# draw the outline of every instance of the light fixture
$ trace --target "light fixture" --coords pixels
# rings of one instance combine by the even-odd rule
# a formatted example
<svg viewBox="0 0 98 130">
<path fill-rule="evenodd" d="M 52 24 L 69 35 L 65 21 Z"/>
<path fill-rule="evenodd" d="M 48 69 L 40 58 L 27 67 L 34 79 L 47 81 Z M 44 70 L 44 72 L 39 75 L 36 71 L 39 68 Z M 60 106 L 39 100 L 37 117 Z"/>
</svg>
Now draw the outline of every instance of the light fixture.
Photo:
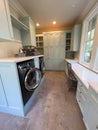
<svg viewBox="0 0 98 130">
<path fill-rule="evenodd" d="M 72 4 L 72 7 L 75 8 L 76 6 L 76 4 Z"/>
<path fill-rule="evenodd" d="M 54 26 L 56 23 L 55 19 L 53 22 Z"/>
<path fill-rule="evenodd" d="M 39 27 L 39 23 L 36 23 L 36 26 Z"/>
</svg>

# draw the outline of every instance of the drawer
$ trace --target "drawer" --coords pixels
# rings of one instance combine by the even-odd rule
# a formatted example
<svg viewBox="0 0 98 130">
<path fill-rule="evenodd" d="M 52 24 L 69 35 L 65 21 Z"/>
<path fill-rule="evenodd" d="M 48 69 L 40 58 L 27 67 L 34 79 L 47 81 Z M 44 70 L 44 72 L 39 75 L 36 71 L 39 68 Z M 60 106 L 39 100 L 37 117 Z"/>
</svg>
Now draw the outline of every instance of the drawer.
<svg viewBox="0 0 98 130">
<path fill-rule="evenodd" d="M 89 91 L 90 95 L 92 101 L 96 103 L 97 107 L 98 105 L 98 93 L 91 87 L 89 87 Z"/>
</svg>

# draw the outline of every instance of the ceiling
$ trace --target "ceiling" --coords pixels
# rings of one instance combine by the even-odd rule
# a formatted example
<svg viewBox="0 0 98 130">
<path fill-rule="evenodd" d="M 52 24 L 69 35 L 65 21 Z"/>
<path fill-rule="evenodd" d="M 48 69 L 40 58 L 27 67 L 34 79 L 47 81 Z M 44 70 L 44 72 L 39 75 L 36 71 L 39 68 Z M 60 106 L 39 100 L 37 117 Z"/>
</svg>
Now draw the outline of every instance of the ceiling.
<svg viewBox="0 0 98 130">
<path fill-rule="evenodd" d="M 37 28 L 41 29 L 46 28 L 63 27 L 68 27 L 73 25 L 80 15 L 84 10 L 86 6 L 88 6 L 91 1 L 95 2 L 97 0 L 19 0 L 19 1 L 30 16 L 36 24 L 37 22 L 41 25 Z M 52 22 L 54 20 L 58 23 L 55 25 L 53 25 Z"/>
</svg>

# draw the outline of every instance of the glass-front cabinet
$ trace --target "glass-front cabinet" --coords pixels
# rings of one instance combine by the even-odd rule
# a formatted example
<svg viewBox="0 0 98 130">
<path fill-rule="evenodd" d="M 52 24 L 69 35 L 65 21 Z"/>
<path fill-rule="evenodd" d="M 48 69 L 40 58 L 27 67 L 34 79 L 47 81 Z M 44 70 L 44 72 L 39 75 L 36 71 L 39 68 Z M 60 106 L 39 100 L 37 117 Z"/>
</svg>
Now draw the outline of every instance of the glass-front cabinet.
<svg viewBox="0 0 98 130">
<path fill-rule="evenodd" d="M 41 54 L 45 53 L 43 51 L 43 45 L 44 47 L 43 43 L 44 45 L 43 40 L 43 35 L 41 34 L 37 34 L 36 37 L 36 47 L 37 49 L 40 53 Z"/>
<path fill-rule="evenodd" d="M 67 31 L 69 32 L 66 32 L 66 38 L 65 43 L 66 41 L 65 46 L 65 50 L 68 51 L 71 49 L 71 31 Z"/>
</svg>

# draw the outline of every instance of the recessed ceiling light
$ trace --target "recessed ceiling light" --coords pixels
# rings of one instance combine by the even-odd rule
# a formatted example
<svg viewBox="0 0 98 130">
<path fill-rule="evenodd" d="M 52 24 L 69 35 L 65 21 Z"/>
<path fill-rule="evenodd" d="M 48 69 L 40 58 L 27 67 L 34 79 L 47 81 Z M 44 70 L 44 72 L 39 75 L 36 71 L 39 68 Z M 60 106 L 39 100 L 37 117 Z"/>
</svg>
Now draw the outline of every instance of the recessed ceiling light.
<svg viewBox="0 0 98 130">
<path fill-rule="evenodd" d="M 72 7 L 75 8 L 77 6 L 74 4 L 72 4 Z"/>
<path fill-rule="evenodd" d="M 36 23 L 36 26 L 39 27 L 39 23 Z"/>
<path fill-rule="evenodd" d="M 56 21 L 53 21 L 54 26 L 56 23 Z"/>
</svg>

